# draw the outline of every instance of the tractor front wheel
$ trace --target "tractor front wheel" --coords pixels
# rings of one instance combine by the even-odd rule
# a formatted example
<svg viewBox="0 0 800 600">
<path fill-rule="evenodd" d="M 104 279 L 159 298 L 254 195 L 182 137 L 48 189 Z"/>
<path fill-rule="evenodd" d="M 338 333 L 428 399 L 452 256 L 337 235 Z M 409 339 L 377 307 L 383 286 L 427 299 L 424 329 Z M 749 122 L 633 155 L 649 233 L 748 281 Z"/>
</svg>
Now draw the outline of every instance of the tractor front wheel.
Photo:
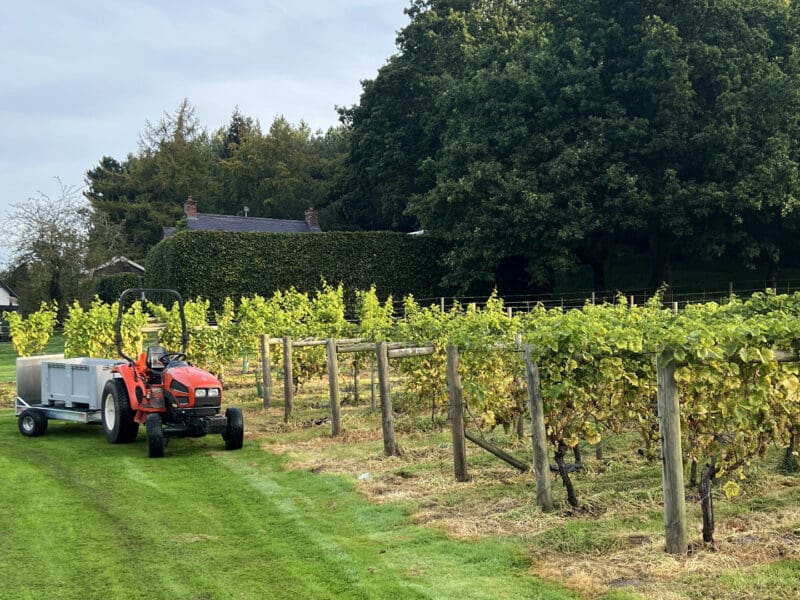
<svg viewBox="0 0 800 600">
<path fill-rule="evenodd" d="M 160 415 L 156 413 L 150 413 L 146 419 L 146 427 L 148 454 L 148 458 L 158 458 L 163 457 L 165 453 L 166 439 L 164 434 Z"/>
<path fill-rule="evenodd" d="M 134 421 L 134 414 L 131 408 L 128 394 L 123 381 L 119 379 L 111 379 L 106 384 L 103 391 L 102 410 L 102 422 L 105 435 L 108 441 L 113 444 L 134 442 L 138 434 L 139 424 Z"/>
<path fill-rule="evenodd" d="M 47 415 L 37 410 L 25 409 L 19 417 L 18 426 L 21 434 L 28 437 L 37 437 L 45 434 L 48 424 Z"/>
<path fill-rule="evenodd" d="M 223 436 L 226 450 L 237 450 L 242 448 L 243 444 L 243 436 L 244 432 L 243 415 L 241 409 L 237 407 L 228 407 L 225 414 L 227 422 Z"/>
</svg>

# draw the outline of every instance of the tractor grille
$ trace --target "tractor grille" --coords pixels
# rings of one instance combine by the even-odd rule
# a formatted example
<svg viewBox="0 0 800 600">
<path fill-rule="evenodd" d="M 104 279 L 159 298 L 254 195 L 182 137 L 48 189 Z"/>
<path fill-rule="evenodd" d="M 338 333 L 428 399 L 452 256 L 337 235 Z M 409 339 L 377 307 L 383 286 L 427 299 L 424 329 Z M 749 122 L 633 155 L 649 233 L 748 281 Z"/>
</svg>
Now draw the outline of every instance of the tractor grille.
<svg viewBox="0 0 800 600">
<path fill-rule="evenodd" d="M 195 408 L 208 407 L 219 407 L 221 403 L 220 396 L 216 397 L 211 397 L 195 398 Z"/>
</svg>

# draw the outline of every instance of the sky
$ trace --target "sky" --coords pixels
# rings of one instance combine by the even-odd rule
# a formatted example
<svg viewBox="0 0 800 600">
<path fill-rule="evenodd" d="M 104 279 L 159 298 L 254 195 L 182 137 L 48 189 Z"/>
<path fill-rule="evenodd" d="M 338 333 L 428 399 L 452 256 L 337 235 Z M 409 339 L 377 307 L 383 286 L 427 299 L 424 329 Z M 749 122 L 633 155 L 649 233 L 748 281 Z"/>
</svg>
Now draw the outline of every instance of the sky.
<svg viewBox="0 0 800 600">
<path fill-rule="evenodd" d="M 31 0 L 20 2 L 3 1 L 0 16 L 0 217 L 6 217 L 13 205 L 42 194 L 58 196 L 58 177 L 65 186 L 84 187 L 84 175 L 106 155 L 120 159 L 137 150 L 139 137 L 147 121 L 156 123 L 165 112 L 173 112 L 184 98 L 189 98 L 201 123 L 212 131 L 227 124 L 235 108 L 267 126 L 280 114 L 293 123 L 304 122 L 321 131 L 339 123 L 335 107 L 358 103 L 363 79 L 372 79 L 395 51 L 396 33 L 406 25 L 408 0 Z M 0 263 L 8 255 L 0 242 Z"/>
</svg>

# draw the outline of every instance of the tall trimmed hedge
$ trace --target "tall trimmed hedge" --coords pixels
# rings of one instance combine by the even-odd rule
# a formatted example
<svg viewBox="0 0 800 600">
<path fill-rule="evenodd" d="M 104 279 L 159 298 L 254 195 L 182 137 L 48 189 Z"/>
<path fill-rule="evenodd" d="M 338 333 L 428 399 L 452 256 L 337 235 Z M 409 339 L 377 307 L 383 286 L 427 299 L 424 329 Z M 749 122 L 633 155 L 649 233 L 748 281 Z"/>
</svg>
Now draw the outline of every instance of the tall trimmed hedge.
<svg viewBox="0 0 800 600">
<path fill-rule="evenodd" d="M 235 298 L 256 293 L 265 296 L 293 286 L 300 291 L 316 291 L 323 279 L 334 285 L 343 283 L 348 297 L 357 289 L 365 290 L 374 284 L 381 296 L 413 294 L 417 297 L 430 297 L 442 293 L 439 283 L 443 274 L 439 261 L 444 252 L 443 242 L 429 237 L 389 232 L 330 232 L 311 234 L 283 234 L 183 231 L 157 244 L 148 255 L 146 263 L 146 281 L 148 286 L 174 288 L 187 297 L 202 296 L 218 307 L 226 296 Z"/>
<path fill-rule="evenodd" d="M 105 303 L 112 303 L 118 300 L 121 294 L 125 289 L 132 288 L 141 287 L 141 281 L 140 276 L 133 273 L 118 273 L 99 278 L 95 283 L 95 292 Z"/>
</svg>

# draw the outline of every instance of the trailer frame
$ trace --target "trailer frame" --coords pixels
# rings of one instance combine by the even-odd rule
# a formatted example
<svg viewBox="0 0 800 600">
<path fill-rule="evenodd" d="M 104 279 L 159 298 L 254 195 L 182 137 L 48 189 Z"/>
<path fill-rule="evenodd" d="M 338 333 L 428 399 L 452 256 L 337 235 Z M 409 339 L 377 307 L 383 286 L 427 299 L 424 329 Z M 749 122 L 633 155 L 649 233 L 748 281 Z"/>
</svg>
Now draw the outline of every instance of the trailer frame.
<svg viewBox="0 0 800 600">
<path fill-rule="evenodd" d="M 31 410 L 43 413 L 48 419 L 78 422 L 86 424 L 91 423 L 102 423 L 102 411 L 99 409 L 61 407 L 54 405 L 30 404 L 20 397 L 16 395 L 14 406 L 15 412 L 15 416 L 18 417 L 26 410 Z"/>
</svg>

